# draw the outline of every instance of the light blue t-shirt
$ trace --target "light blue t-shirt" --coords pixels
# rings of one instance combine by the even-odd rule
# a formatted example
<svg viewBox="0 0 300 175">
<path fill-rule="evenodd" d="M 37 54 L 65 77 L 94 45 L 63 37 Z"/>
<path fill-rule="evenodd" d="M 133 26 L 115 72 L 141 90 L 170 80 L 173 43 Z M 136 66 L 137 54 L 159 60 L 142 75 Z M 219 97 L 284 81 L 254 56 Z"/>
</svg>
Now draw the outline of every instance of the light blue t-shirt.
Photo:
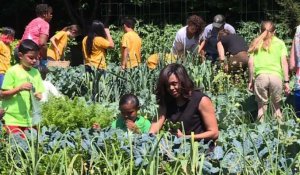
<svg viewBox="0 0 300 175">
<path fill-rule="evenodd" d="M 220 29 L 216 28 L 213 28 L 213 26 L 214 25 L 210 24 L 205 27 L 204 31 L 201 36 L 201 40 L 205 40 L 206 42 L 204 50 L 208 53 L 214 54 L 218 54 L 217 49 L 217 36 Z M 236 32 L 234 28 L 234 27 L 229 24 L 225 23 L 224 25 L 224 29 L 228 30 L 230 33 L 235 34 Z"/>
</svg>

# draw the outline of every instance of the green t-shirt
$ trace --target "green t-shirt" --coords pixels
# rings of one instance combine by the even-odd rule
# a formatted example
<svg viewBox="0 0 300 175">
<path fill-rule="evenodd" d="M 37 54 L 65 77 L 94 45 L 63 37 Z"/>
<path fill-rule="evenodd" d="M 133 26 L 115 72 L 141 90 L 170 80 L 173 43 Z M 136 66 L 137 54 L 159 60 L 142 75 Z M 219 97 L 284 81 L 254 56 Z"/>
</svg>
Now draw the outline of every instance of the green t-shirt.
<svg viewBox="0 0 300 175">
<path fill-rule="evenodd" d="M 8 125 L 27 127 L 32 126 L 31 105 L 30 91 L 24 91 L 21 91 L 9 98 L 3 99 L 2 106 L 6 111 L 4 116 L 5 124 Z M 19 86 L 24 83 L 28 82 L 32 83 L 35 92 L 42 93 L 44 89 L 41 76 L 38 70 L 34 68 L 32 68 L 28 71 L 25 70 L 18 64 L 9 69 L 6 73 L 5 76 L 2 87 L 3 90 L 9 90 Z"/>
<path fill-rule="evenodd" d="M 258 75 L 263 73 L 268 74 L 277 75 L 282 78 L 283 78 L 283 72 L 281 60 L 282 56 L 287 56 L 287 49 L 285 43 L 281 40 L 274 36 L 273 37 L 271 41 L 270 46 L 268 51 L 264 50 L 262 47 L 256 52 L 250 55 L 252 55 L 254 59 L 254 72 L 255 76 L 259 76 Z"/>
<path fill-rule="evenodd" d="M 136 126 L 137 126 L 141 133 L 148 133 L 150 129 L 151 124 L 149 120 L 142 116 L 138 116 L 135 122 Z M 118 128 L 124 130 L 122 131 L 127 131 L 127 127 L 123 118 L 122 117 L 118 117 L 118 119 L 114 121 L 113 122 L 111 126 L 113 128 Z"/>
</svg>

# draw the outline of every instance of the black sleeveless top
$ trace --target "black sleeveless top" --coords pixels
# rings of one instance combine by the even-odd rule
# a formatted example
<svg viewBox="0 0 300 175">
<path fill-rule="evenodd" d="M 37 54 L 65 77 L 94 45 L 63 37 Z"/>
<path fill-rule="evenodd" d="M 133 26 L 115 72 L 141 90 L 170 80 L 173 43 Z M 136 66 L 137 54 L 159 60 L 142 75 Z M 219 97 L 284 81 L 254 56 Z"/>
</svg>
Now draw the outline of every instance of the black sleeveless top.
<svg viewBox="0 0 300 175">
<path fill-rule="evenodd" d="M 190 135 L 192 131 L 194 134 L 198 134 L 204 132 L 204 128 L 202 120 L 202 117 L 198 110 L 199 104 L 203 96 L 204 97 L 205 96 L 202 92 L 198 90 L 193 90 L 192 95 L 184 105 L 179 107 L 177 105 L 175 100 L 170 103 L 166 105 L 166 118 L 172 122 L 174 123 L 179 122 L 183 122 L 184 129 L 186 135 Z"/>
<path fill-rule="evenodd" d="M 228 34 L 230 35 L 223 36 L 220 40 L 223 46 L 225 51 L 230 53 L 231 55 L 235 55 L 242 51 L 248 52 L 248 47 L 246 42 L 243 37 L 239 36 L 241 35 L 233 34 Z"/>
</svg>

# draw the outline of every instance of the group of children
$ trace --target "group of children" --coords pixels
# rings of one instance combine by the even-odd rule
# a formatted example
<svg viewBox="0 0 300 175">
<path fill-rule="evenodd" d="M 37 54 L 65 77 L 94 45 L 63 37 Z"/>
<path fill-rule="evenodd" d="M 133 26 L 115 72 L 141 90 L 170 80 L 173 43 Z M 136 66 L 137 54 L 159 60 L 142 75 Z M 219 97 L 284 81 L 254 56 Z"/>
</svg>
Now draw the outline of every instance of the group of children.
<svg viewBox="0 0 300 175">
<path fill-rule="evenodd" d="M 26 27 L 23 36 L 14 51 L 14 55 L 18 63 L 10 68 L 11 56 L 12 51 L 10 45 L 14 40 L 15 31 L 11 28 L 7 27 L 2 28 L 0 39 L 0 80 L 2 104 L 4 111 L 3 118 L 4 126 L 8 133 L 18 133 L 32 128 L 32 100 L 41 100 L 45 88 L 38 67 L 46 65 L 48 60 L 55 61 L 59 61 L 63 57 L 64 51 L 67 45 L 68 39 L 76 37 L 80 34 L 80 28 L 76 25 L 69 26 L 58 32 L 51 38 L 49 48 L 47 44 L 49 35 L 49 23 L 52 18 L 53 8 L 46 4 L 38 4 L 36 7 L 36 13 L 37 17 L 30 22 Z M 82 44 L 86 67 L 93 69 L 106 70 L 106 65 L 105 60 L 106 48 L 114 48 L 114 43 L 110 35 L 109 29 L 100 21 L 95 20 L 90 27 L 87 35 L 83 40 Z M 124 69 L 136 67 L 140 64 L 141 60 L 140 52 L 141 50 L 141 40 L 137 33 L 133 31 L 135 23 L 133 19 L 127 18 L 123 20 L 123 28 L 125 33 L 122 39 L 122 53 L 121 68 Z M 122 97 L 120 104 L 120 112 L 125 116 L 124 120 L 116 120 L 111 127 L 116 127 L 121 129 L 128 128 L 138 132 L 148 132 L 150 127 L 150 122 L 141 116 L 137 116 L 139 105 L 138 99 L 133 95 L 129 94 Z"/>
<path fill-rule="evenodd" d="M 189 51 L 194 51 L 199 44 L 198 53 L 203 54 L 202 48 L 206 48 L 206 57 L 214 61 L 219 55 L 220 61 L 224 60 L 226 50 L 230 50 L 232 55 L 236 57 L 238 61 L 242 59 L 243 64 L 248 62 L 248 53 L 250 54 L 249 61 L 249 89 L 254 91 L 259 107 L 258 116 L 262 122 L 270 96 L 275 112 L 275 116 L 281 117 L 280 107 L 279 103 L 281 99 L 282 87 L 282 80 L 284 80 L 284 89 L 286 93 L 290 91 L 289 87 L 288 64 L 286 59 L 287 51 L 284 42 L 275 36 L 275 25 L 270 21 L 263 22 L 261 28 L 261 35 L 251 43 L 249 50 L 241 38 L 234 35 L 235 29 L 225 22 L 225 18 L 221 15 L 216 16 L 213 23 L 205 27 L 203 19 L 195 14 L 187 19 L 187 25 L 177 32 L 171 53 L 169 55 L 171 60 L 184 56 Z M 39 4 L 36 8 L 37 18 L 33 19 L 26 27 L 21 40 L 14 52 L 19 63 L 10 68 L 11 51 L 9 46 L 14 39 L 14 30 L 7 27 L 2 28 L 0 40 L 0 80 L 2 105 L 5 110 L 4 119 L 6 131 L 14 133 L 32 128 L 32 118 L 31 99 L 41 100 L 41 94 L 45 90 L 40 73 L 35 67 L 39 65 L 44 65 L 47 60 L 59 61 L 62 57 L 69 38 L 73 38 L 80 34 L 80 29 L 76 24 L 66 27 L 51 38 L 49 48 L 47 44 L 49 35 L 49 22 L 52 18 L 52 7 L 46 4 Z M 179 121 L 183 121 L 187 123 L 185 127 L 193 132 L 193 127 L 190 122 L 181 116 L 185 113 L 184 109 L 190 106 L 196 109 L 196 114 L 201 120 L 194 120 L 200 124 L 197 130 L 199 139 L 204 138 L 216 139 L 218 135 L 218 129 L 216 119 L 210 99 L 195 89 L 184 68 L 178 64 L 170 64 L 163 69 L 159 77 L 166 82 L 158 82 L 158 90 L 162 85 L 161 94 L 157 93 L 157 98 L 164 101 L 160 107 L 160 118 L 151 126 L 150 121 L 138 115 L 139 105 L 138 98 L 132 94 L 127 94 L 121 97 L 119 107 L 122 116 L 112 123 L 112 128 L 128 129 L 137 133 L 157 132 L 161 127 L 166 119 L 174 117 Z M 87 35 L 82 42 L 83 53 L 85 61 L 86 71 L 96 70 L 105 72 L 106 66 L 106 49 L 114 48 L 114 43 L 109 30 L 101 21 L 93 20 Z M 124 33 L 121 43 L 121 56 L 120 69 L 136 68 L 141 62 L 141 50 L 142 40 L 134 30 L 134 20 L 126 17 L 122 22 Z M 298 32 L 293 43 L 292 52 L 291 67 L 297 67 L 297 76 L 300 69 L 298 64 L 300 56 Z M 217 38 L 210 38 L 217 28 Z M 185 84 L 190 87 L 188 91 L 181 86 Z M 195 101 L 190 102 L 193 96 Z M 175 112 L 171 116 L 170 111 Z M 181 130 L 178 134 L 182 136 Z M 187 78 L 182 79 L 183 75 Z M 236 43 L 242 43 L 237 46 Z"/>
<path fill-rule="evenodd" d="M 95 69 L 101 71 L 105 71 L 107 66 L 106 61 L 106 49 L 114 48 L 114 42 L 111 36 L 108 28 L 106 28 L 102 22 L 97 20 L 94 20 L 91 25 L 88 32 L 87 36 L 83 38 L 82 45 L 85 65 L 87 70 Z M 123 29 L 125 33 L 122 38 L 121 45 L 121 69 L 128 69 L 136 67 L 141 63 L 141 49 L 142 41 L 138 34 L 134 31 L 135 21 L 130 18 L 124 18 L 122 21 Z"/>
</svg>

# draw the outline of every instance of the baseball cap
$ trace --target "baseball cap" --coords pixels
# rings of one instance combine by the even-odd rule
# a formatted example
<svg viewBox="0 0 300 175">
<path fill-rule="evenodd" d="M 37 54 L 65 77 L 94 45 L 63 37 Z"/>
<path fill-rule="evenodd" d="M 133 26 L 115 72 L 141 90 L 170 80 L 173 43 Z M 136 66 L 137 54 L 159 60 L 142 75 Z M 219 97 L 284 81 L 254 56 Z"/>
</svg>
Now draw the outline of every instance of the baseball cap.
<svg viewBox="0 0 300 175">
<path fill-rule="evenodd" d="M 219 14 L 215 16 L 213 21 L 214 21 L 212 25 L 214 26 L 212 27 L 220 28 L 224 23 L 225 25 L 225 17 L 222 15 Z"/>
</svg>

